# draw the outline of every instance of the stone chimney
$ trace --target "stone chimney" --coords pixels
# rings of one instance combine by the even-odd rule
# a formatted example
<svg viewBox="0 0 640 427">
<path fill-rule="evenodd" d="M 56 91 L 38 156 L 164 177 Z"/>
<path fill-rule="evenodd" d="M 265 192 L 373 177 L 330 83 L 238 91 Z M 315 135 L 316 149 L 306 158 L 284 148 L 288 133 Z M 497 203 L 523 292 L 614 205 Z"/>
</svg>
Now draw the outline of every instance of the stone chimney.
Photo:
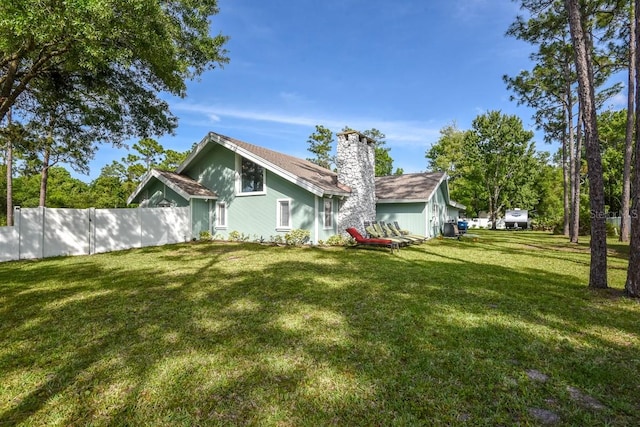
<svg viewBox="0 0 640 427">
<path fill-rule="evenodd" d="M 354 227 L 363 233 L 363 222 L 375 220 L 376 208 L 375 185 L 375 158 L 374 141 L 355 131 L 351 130 L 336 134 L 338 139 L 336 164 L 338 171 L 338 182 L 350 187 L 352 192 L 342 203 L 338 215 L 338 223 L 341 230 L 351 227 Z"/>
</svg>

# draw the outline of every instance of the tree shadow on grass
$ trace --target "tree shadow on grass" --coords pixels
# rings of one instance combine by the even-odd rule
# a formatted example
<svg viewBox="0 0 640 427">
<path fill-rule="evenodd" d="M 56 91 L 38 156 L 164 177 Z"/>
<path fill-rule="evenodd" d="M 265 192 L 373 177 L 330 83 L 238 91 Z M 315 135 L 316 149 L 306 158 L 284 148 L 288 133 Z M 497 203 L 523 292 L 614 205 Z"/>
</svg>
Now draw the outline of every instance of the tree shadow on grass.
<svg viewBox="0 0 640 427">
<path fill-rule="evenodd" d="M 612 318 L 606 308 L 596 314 L 571 282 L 572 276 L 526 268 L 521 271 L 452 259 L 420 249 L 403 250 L 399 256 L 369 251 L 302 249 L 287 250 L 256 245 L 214 245 L 178 245 L 158 253 L 131 252 L 128 262 L 112 265 L 108 255 L 60 264 L 46 261 L 14 276 L 12 269 L 0 269 L 0 282 L 11 276 L 0 289 L 3 302 L 1 336 L 10 344 L 0 354 L 0 380 L 11 399 L 0 404 L 0 424 L 43 423 L 55 421 L 64 424 L 347 424 L 352 425 L 431 424 L 498 424 L 533 423 L 525 408 L 543 406 L 550 397 L 557 400 L 560 414 L 570 423 L 638 421 L 627 409 L 637 381 L 616 369 L 638 351 L 637 334 L 629 320 Z M 567 384 L 587 389 L 608 404 L 600 412 L 578 411 L 566 397 Z M 625 347 L 594 336 L 581 338 L 593 326 L 610 327 L 636 335 L 636 342 Z M 548 384 L 532 384 L 523 373 L 528 368 L 543 370 L 553 377 Z M 32 276 L 65 278 L 43 288 Z"/>
</svg>

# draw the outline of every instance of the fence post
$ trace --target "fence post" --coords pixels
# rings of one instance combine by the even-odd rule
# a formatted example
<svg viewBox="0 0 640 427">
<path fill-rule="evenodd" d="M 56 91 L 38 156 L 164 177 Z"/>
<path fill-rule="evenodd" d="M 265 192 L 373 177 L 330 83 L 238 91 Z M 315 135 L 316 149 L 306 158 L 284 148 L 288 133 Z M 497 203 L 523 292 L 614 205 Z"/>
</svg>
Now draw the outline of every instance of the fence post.
<svg viewBox="0 0 640 427">
<path fill-rule="evenodd" d="M 87 208 L 88 215 L 89 233 L 88 237 L 89 243 L 88 254 L 91 255 L 95 253 L 95 226 L 96 228 L 95 221 L 95 207 Z"/>
<path fill-rule="evenodd" d="M 21 258 L 21 207 L 19 206 L 14 206 L 13 216 L 14 222 L 14 227 L 17 231 L 18 235 L 18 258 L 16 259 L 20 260 Z"/>
<path fill-rule="evenodd" d="M 39 259 L 43 259 L 45 256 L 45 247 L 46 222 L 45 224 L 46 218 L 46 207 L 41 206 L 38 209 L 41 216 L 40 227 L 41 225 L 41 233 L 40 231 L 41 238 L 40 255 Z"/>
</svg>

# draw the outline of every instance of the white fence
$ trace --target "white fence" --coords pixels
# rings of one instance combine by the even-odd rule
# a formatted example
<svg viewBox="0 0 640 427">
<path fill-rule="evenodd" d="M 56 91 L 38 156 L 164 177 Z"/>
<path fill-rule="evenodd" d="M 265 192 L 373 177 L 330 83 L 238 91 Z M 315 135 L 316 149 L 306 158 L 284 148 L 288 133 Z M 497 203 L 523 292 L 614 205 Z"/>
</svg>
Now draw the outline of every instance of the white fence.
<svg viewBox="0 0 640 427">
<path fill-rule="evenodd" d="M 191 237 L 190 207 L 119 209 L 87 209 L 15 208 L 14 215 L 15 226 L 11 227 L 0 227 L 0 262 L 13 260 L 42 258 L 67 255 L 86 255 L 125 249 L 160 245 L 188 241 Z"/>
</svg>

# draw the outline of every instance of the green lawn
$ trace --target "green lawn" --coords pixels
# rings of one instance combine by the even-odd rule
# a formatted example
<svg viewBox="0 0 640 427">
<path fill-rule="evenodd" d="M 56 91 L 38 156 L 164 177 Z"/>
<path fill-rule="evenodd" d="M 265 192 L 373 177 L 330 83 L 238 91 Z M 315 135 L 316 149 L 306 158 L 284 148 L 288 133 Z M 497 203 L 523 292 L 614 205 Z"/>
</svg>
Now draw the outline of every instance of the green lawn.
<svg viewBox="0 0 640 427">
<path fill-rule="evenodd" d="M 479 241 L 436 240 L 392 254 L 386 249 L 290 248 L 234 243 L 193 243 L 88 256 L 0 264 L 0 425 L 396 425 L 539 425 L 546 413 L 553 425 L 640 425 L 640 302 L 622 297 L 628 248 L 611 240 L 609 266 L 610 291 L 588 291 L 588 245 L 569 245 L 565 238 L 539 233 L 481 231 Z"/>
</svg>

